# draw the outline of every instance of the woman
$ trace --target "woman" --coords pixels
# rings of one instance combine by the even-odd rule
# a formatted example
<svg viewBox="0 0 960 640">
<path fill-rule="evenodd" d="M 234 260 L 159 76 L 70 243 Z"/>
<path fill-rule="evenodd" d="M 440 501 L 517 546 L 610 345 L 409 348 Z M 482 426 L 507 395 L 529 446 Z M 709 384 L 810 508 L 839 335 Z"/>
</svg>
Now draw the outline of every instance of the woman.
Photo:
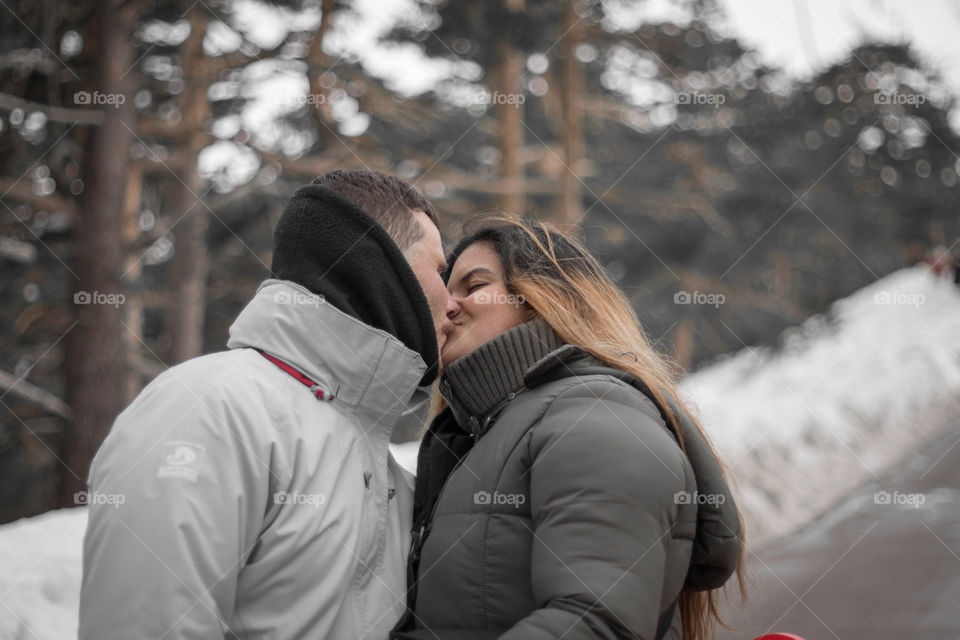
<svg viewBox="0 0 960 640">
<path fill-rule="evenodd" d="M 419 454 L 408 614 L 398 625 L 393 638 L 479 639 L 584 638 L 711 638 L 717 617 L 715 593 L 736 570 L 740 578 L 741 524 L 720 467 L 697 424 L 681 408 L 668 364 L 650 345 L 623 293 L 609 281 L 600 264 L 579 244 L 548 226 L 504 218 L 491 221 L 459 242 L 448 262 L 447 285 L 459 308 L 450 317 L 454 326 L 440 355 L 445 368 L 439 389 L 447 405 L 430 425 Z"/>
</svg>

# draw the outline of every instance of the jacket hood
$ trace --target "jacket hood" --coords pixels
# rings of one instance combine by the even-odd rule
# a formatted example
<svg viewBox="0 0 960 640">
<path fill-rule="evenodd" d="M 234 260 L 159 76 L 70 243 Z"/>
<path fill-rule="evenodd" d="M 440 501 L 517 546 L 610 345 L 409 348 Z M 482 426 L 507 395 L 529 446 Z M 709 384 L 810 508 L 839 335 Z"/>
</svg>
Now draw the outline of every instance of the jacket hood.
<svg viewBox="0 0 960 640">
<path fill-rule="evenodd" d="M 701 433 L 694 425 L 686 411 L 675 406 L 671 403 L 670 410 L 679 420 L 686 455 L 693 469 L 698 492 L 702 495 L 716 496 L 715 501 L 698 503 L 696 532 L 685 587 L 694 591 L 720 588 L 736 570 L 741 544 L 741 537 L 739 513 L 721 467 Z M 613 376 L 635 387 L 652 401 L 669 430 L 669 423 L 663 409 L 643 382 L 631 374 L 600 363 L 592 355 L 573 345 L 564 345 L 530 367 L 525 376 L 526 385 L 531 388 L 557 378 L 601 374 Z"/>
<path fill-rule="evenodd" d="M 285 208 L 275 231 L 271 273 L 275 278 L 294 282 L 323 297 L 334 307 L 370 326 L 385 331 L 419 354 L 427 366 L 420 384 L 427 385 L 435 380 L 438 370 L 439 355 L 435 327 L 426 297 L 407 260 L 384 228 L 363 210 L 331 189 L 319 184 L 311 184 L 298 189 Z"/>
</svg>

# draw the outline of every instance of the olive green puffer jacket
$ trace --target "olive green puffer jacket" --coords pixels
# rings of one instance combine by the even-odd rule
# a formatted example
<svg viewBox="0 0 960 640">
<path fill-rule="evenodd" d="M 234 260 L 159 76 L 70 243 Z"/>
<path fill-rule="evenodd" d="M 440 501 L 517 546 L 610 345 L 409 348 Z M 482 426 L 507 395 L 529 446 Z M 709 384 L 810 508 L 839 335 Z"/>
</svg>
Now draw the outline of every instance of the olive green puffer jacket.
<svg viewBox="0 0 960 640">
<path fill-rule="evenodd" d="M 514 329 L 469 355 L 473 373 L 443 376 L 440 390 L 451 405 L 432 424 L 420 449 L 413 549 L 409 569 L 411 584 L 410 609 L 393 634 L 394 638 L 437 638 L 444 640 L 499 638 L 511 640 L 680 637 L 679 612 L 674 605 L 682 588 L 701 590 L 721 587 L 736 567 L 740 543 L 737 510 L 717 463 L 692 424 L 684 432 L 686 455 L 636 378 L 604 366 L 578 348 L 563 344 L 541 320 Z M 522 379 L 511 383 L 510 371 L 519 368 Z"/>
</svg>

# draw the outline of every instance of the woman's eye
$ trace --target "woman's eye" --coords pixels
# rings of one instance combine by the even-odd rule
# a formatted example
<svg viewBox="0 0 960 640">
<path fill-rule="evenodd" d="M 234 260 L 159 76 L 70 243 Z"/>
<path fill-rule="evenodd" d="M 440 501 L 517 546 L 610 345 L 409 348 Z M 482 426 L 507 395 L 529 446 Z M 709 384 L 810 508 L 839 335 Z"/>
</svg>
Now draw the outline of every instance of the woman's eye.
<svg viewBox="0 0 960 640">
<path fill-rule="evenodd" d="M 468 295 L 477 289 L 485 285 L 487 283 L 476 283 L 468 287 L 467 291 Z"/>
</svg>

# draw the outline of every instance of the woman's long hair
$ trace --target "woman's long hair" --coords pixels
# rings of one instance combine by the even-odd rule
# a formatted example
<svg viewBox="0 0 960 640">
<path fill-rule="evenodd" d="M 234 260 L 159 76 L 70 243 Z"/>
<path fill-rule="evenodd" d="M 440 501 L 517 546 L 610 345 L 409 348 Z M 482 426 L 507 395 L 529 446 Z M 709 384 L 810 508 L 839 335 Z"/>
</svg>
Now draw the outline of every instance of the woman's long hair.
<svg viewBox="0 0 960 640">
<path fill-rule="evenodd" d="M 628 372 L 641 380 L 652 393 L 666 414 L 683 447 L 682 423 L 669 407 L 684 407 L 676 389 L 679 368 L 670 360 L 656 351 L 641 327 L 638 317 L 623 292 L 610 280 L 602 266 L 579 241 L 565 235 L 551 225 L 541 222 L 530 222 L 506 216 L 483 219 L 459 241 L 448 259 L 449 270 L 467 246 L 480 242 L 488 243 L 500 257 L 508 291 L 529 305 L 531 317 L 541 316 L 564 342 L 580 347 L 607 365 Z M 695 592 L 683 590 L 679 600 L 684 640 L 705 640 L 715 637 L 716 624 L 725 625 L 719 614 L 717 590 Z M 743 567 L 743 522 L 740 518 L 741 547 L 736 570 L 737 582 L 742 597 L 746 595 L 746 582 Z M 706 435 L 690 412 L 686 412 L 691 424 L 700 431 L 709 446 Z"/>
</svg>

